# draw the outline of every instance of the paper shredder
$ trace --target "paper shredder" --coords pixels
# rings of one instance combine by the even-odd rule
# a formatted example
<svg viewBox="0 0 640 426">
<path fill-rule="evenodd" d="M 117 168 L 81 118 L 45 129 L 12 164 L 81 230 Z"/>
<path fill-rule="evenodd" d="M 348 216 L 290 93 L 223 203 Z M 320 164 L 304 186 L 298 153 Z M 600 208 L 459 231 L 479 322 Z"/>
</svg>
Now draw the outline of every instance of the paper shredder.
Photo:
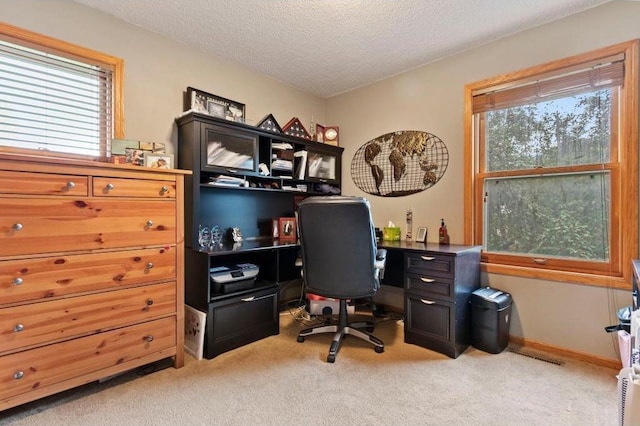
<svg viewBox="0 0 640 426">
<path fill-rule="evenodd" d="M 472 346 L 483 351 L 495 354 L 502 352 L 508 346 L 512 298 L 510 294 L 490 287 L 485 287 L 474 291 L 470 296 L 471 310 L 471 340 Z"/>
</svg>

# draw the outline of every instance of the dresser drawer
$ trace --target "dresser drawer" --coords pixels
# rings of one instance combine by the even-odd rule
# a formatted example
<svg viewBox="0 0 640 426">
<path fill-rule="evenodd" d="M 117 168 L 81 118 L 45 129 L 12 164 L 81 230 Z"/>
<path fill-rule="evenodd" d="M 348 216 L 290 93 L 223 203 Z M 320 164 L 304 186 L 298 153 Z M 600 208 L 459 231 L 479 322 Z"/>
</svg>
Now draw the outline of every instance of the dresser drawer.
<svg viewBox="0 0 640 426">
<path fill-rule="evenodd" d="M 176 282 L 169 283 L 138 287 L 77 297 L 0 309 L 0 353 L 82 335 L 101 330 L 147 320 L 176 313 Z"/>
<path fill-rule="evenodd" d="M 135 325 L 39 348 L 0 357 L 0 402 L 4 399 L 28 392 L 33 389 L 40 389 L 102 369 L 126 364 L 148 355 L 165 350 L 167 357 L 175 354 L 176 338 L 176 320 L 172 317 Z"/>
<path fill-rule="evenodd" d="M 429 273 L 427 274 L 443 277 L 453 277 L 455 270 L 455 257 L 438 254 L 427 253 L 423 254 L 410 253 L 405 255 L 406 269 L 406 273 L 416 273 L 420 274 Z"/>
<path fill-rule="evenodd" d="M 167 201 L 104 199 L 72 199 L 60 197 L 43 199 L 29 198 L 3 198 L 0 213 L 0 256 L 111 248 L 136 246 L 170 244 L 176 242 L 176 203 Z"/>
<path fill-rule="evenodd" d="M 103 290 L 152 282 L 176 280 L 176 260 L 177 250 L 173 247 L 158 248 L 76 255 L 69 255 L 5 261 L 0 263 L 0 305 L 54 298 L 72 294 L 99 290 Z"/>
<path fill-rule="evenodd" d="M 411 274 L 407 273 L 405 277 L 405 290 L 413 293 L 417 293 L 424 296 L 453 301 L 454 299 L 454 291 L 455 285 L 453 279 L 449 278 L 444 278 L 429 274 L 430 271 L 424 270 L 422 274 Z"/>
<path fill-rule="evenodd" d="M 93 177 L 93 195 L 97 197 L 133 197 L 156 198 L 175 198 L 175 194 L 176 186 L 174 181 L 148 180 L 104 177 Z"/>
<path fill-rule="evenodd" d="M 80 176 L 56 174 L 24 172 L 14 171 L 0 171 L 0 193 L 5 194 L 38 195 L 86 196 L 88 195 L 88 178 L 85 176 Z"/>
</svg>

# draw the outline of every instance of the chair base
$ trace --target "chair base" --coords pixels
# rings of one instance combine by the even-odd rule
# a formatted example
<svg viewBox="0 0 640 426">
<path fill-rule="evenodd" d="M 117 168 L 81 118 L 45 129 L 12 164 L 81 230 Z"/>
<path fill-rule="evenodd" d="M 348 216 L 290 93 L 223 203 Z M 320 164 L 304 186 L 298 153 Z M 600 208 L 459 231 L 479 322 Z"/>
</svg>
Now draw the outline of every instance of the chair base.
<svg viewBox="0 0 640 426">
<path fill-rule="evenodd" d="M 346 300 L 340 300 L 340 306 L 338 324 L 319 326 L 302 330 L 299 334 L 297 340 L 299 342 L 304 342 L 306 336 L 324 333 L 335 333 L 330 347 L 327 362 L 333 363 L 345 335 L 351 335 L 357 337 L 374 345 L 374 349 L 376 353 L 380 353 L 384 352 L 384 343 L 371 333 L 360 330 L 360 328 L 365 328 L 369 330 L 373 330 L 373 322 L 359 322 L 347 323 L 347 315 Z"/>
</svg>

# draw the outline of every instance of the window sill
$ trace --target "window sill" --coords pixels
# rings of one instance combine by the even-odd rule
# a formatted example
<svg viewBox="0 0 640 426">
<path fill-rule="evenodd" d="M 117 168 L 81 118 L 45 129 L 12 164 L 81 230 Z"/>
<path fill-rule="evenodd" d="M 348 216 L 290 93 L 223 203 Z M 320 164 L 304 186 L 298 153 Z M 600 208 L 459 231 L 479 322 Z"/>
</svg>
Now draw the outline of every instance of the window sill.
<svg viewBox="0 0 640 426">
<path fill-rule="evenodd" d="M 481 271 L 485 273 L 507 275 L 528 278 L 588 285 L 602 287 L 630 290 L 631 286 L 630 279 L 625 279 L 625 277 L 611 276 L 562 271 L 546 270 L 517 266 L 481 263 Z"/>
</svg>

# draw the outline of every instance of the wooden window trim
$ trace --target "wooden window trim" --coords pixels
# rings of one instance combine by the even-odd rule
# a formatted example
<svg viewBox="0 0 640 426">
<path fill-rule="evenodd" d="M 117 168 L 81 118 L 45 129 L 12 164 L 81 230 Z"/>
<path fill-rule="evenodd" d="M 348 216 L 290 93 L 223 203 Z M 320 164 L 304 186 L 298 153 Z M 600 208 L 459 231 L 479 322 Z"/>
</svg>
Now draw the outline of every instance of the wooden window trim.
<svg viewBox="0 0 640 426">
<path fill-rule="evenodd" d="M 612 231 L 618 235 L 612 238 L 612 243 L 617 245 L 617 250 L 611 250 L 611 262 L 619 266 L 619 273 L 588 273 L 557 269 L 549 269 L 509 264 L 495 257 L 484 257 L 482 265 L 483 272 L 491 273 L 615 288 L 627 289 L 631 287 L 632 274 L 631 261 L 638 257 L 638 64 L 639 40 L 632 40 L 587 53 L 551 62 L 519 71 L 502 75 L 474 83 L 465 86 L 464 119 L 464 133 L 465 143 L 464 160 L 465 164 L 464 215 L 464 244 L 482 244 L 481 233 L 482 222 L 481 211 L 478 206 L 483 196 L 479 176 L 479 165 L 484 154 L 479 154 L 474 145 L 474 133 L 483 123 L 474 122 L 473 95 L 487 91 L 489 87 L 509 85 L 515 82 L 551 72 L 569 69 L 604 58 L 621 54 L 625 54 L 625 72 L 619 104 L 625 114 L 620 116 L 619 126 L 612 126 L 612 133 L 619 137 L 621 150 L 611 150 L 618 157 L 619 171 L 613 168 L 612 172 L 620 174 L 619 188 L 612 186 L 611 191 L 617 193 L 617 199 L 612 209 Z"/>
<path fill-rule="evenodd" d="M 63 41 L 4 23 L 0 21 L 0 38 L 17 44 L 52 53 L 69 58 L 103 67 L 113 71 L 113 100 L 112 111 L 114 115 L 113 120 L 113 138 L 124 138 L 124 60 L 119 58 Z M 57 156 L 73 156 L 73 154 L 53 153 Z M 17 150 L 3 147 L 3 150 Z M 106 152 L 108 147 L 101 147 Z M 21 150 L 27 152 L 32 150 Z M 41 151 L 37 152 L 42 155 Z"/>
</svg>

